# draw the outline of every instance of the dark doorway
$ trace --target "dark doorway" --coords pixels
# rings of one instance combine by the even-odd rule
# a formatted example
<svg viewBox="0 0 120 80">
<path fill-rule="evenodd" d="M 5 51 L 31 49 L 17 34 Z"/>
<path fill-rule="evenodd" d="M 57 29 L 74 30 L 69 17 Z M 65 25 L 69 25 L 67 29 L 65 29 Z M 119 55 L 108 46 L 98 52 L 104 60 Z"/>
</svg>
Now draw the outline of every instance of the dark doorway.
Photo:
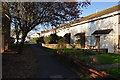
<svg viewBox="0 0 120 80">
<path fill-rule="evenodd" d="M 120 36 L 119 34 L 118 45 L 119 50 L 120 48 Z"/>
<path fill-rule="evenodd" d="M 99 49 L 100 47 L 100 36 L 96 36 L 96 48 Z"/>
<path fill-rule="evenodd" d="M 85 48 L 85 33 L 81 35 L 80 36 L 80 40 L 81 48 Z"/>
<path fill-rule="evenodd" d="M 75 38 L 79 38 L 79 43 L 80 41 L 81 48 L 85 48 L 85 33 L 78 33 L 74 35 L 77 37 Z"/>
</svg>

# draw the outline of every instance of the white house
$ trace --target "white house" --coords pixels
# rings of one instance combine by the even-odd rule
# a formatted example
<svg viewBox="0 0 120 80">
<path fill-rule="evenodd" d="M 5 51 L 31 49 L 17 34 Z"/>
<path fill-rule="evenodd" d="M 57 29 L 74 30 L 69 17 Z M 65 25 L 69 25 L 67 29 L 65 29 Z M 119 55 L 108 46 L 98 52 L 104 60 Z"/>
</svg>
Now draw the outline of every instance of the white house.
<svg viewBox="0 0 120 80">
<path fill-rule="evenodd" d="M 57 35 L 62 36 L 63 36 L 67 33 L 70 33 L 71 35 L 71 42 L 72 44 L 75 40 L 80 39 L 81 44 L 80 42 L 82 48 L 86 48 L 87 50 L 87 48 L 100 49 L 108 49 L 109 54 L 110 53 L 113 53 L 119 50 L 120 48 L 120 4 L 117 5 L 104 10 L 98 12 L 87 16 L 76 20 L 69 23 L 67 23 L 63 25 L 52 29 L 47 31 L 43 31 L 41 32 L 41 36 L 47 36 L 53 33 L 57 33 Z"/>
<path fill-rule="evenodd" d="M 31 39 L 36 38 L 36 37 L 40 37 L 40 34 L 38 33 L 34 33 L 30 35 L 27 36 Z"/>
</svg>

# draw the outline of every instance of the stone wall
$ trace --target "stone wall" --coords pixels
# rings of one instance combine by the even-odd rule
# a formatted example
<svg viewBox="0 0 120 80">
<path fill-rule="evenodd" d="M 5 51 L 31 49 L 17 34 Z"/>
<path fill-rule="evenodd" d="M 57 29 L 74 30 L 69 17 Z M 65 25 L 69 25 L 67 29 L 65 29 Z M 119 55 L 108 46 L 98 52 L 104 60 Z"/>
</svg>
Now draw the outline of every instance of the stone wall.
<svg viewBox="0 0 120 80">
<path fill-rule="evenodd" d="M 70 44 L 66 44 L 66 48 L 74 48 L 72 47 L 77 48 L 81 48 L 80 44 L 74 44 L 76 45 Z M 43 47 L 52 48 L 57 48 L 57 44 L 42 44 Z"/>
</svg>

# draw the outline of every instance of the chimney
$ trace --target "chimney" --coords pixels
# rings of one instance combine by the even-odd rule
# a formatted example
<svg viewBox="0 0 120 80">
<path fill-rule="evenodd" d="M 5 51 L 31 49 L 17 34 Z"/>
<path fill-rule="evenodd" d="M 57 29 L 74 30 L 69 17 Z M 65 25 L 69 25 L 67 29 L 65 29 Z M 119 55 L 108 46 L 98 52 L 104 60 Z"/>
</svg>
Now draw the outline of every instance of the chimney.
<svg viewBox="0 0 120 80">
<path fill-rule="evenodd" d="M 98 12 L 98 8 L 96 8 L 96 14 Z"/>
</svg>

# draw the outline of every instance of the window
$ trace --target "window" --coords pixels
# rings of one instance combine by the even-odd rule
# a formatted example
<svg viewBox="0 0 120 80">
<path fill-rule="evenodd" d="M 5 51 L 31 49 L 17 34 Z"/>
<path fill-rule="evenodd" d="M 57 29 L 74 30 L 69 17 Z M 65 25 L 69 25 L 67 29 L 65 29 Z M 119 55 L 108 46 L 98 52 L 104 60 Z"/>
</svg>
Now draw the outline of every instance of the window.
<svg viewBox="0 0 120 80">
<path fill-rule="evenodd" d="M 88 45 L 91 46 L 95 46 L 96 44 L 96 37 L 95 36 L 92 36 L 88 37 Z"/>
</svg>

